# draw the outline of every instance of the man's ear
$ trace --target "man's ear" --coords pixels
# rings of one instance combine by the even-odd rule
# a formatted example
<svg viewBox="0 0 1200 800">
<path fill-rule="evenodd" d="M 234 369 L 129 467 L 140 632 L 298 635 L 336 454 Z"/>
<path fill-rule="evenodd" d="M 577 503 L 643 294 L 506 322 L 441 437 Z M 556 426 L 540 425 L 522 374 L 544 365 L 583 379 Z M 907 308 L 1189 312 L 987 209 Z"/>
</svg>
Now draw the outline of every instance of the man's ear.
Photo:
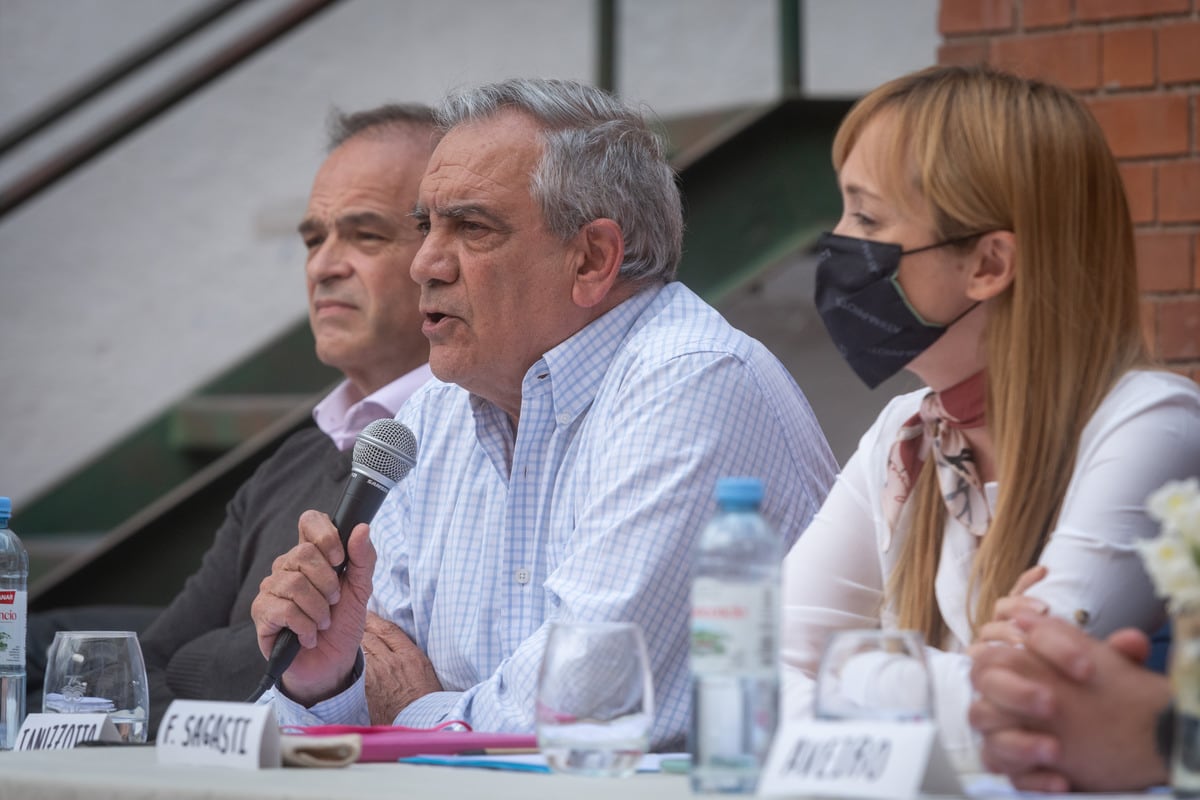
<svg viewBox="0 0 1200 800">
<path fill-rule="evenodd" d="M 967 296 L 974 300 L 983 301 L 999 295 L 1009 288 L 1015 278 L 1016 246 L 1015 237 L 1012 232 L 1000 230 L 983 234 L 971 253 L 970 272 L 968 276 Z"/>
<path fill-rule="evenodd" d="M 624 246 L 621 228 L 613 219 L 601 218 L 589 222 L 577 233 L 579 261 L 575 268 L 572 299 L 579 308 L 593 308 L 605 300 L 619 276 L 619 271 L 624 259 Z"/>
</svg>

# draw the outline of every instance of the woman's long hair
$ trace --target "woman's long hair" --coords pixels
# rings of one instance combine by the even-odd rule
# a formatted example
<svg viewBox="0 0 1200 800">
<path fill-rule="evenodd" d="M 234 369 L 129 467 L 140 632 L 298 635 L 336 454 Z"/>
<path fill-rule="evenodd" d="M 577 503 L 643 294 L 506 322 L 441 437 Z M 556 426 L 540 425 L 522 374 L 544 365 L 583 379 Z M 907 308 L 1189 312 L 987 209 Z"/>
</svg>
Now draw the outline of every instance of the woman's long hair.
<svg viewBox="0 0 1200 800">
<path fill-rule="evenodd" d="M 970 617 L 974 631 L 991 617 L 996 600 L 1009 592 L 1019 575 L 1036 561 L 1056 520 L 1072 474 L 1082 429 L 1116 380 L 1130 368 L 1148 360 L 1139 322 L 1133 229 L 1119 172 L 1099 126 L 1080 100 L 1064 89 L 982 67 L 933 67 L 886 83 L 861 100 L 846 117 L 834 142 L 834 165 L 839 170 L 868 122 L 884 114 L 890 125 L 890 151 L 881 154 L 882 180 L 892 195 L 902 197 L 905 180 L 931 208 L 939 240 L 985 231 L 1008 230 L 1015 235 L 1015 276 L 1009 289 L 991 300 L 985 339 L 988 378 L 987 423 L 995 449 L 999 498 L 972 567 Z M 947 630 L 933 591 L 946 515 L 930 458 L 913 487 L 912 525 L 888 588 L 901 625 L 921 631 L 931 645 L 942 645 Z"/>
</svg>

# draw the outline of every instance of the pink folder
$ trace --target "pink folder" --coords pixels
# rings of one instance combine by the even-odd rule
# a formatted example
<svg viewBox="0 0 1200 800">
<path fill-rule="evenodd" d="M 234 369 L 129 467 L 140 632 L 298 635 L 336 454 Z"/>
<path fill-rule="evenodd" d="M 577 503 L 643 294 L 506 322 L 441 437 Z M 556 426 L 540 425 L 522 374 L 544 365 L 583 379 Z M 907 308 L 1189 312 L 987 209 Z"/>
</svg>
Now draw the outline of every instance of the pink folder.
<svg viewBox="0 0 1200 800">
<path fill-rule="evenodd" d="M 387 726 L 322 725 L 288 729 L 284 732 L 308 735 L 333 735 L 355 733 L 362 735 L 362 751 L 359 762 L 386 762 L 417 755 L 487 754 L 488 752 L 516 750 L 527 752 L 537 750 L 537 740 L 535 734 L 520 734 L 432 729 L 426 730 Z"/>
</svg>

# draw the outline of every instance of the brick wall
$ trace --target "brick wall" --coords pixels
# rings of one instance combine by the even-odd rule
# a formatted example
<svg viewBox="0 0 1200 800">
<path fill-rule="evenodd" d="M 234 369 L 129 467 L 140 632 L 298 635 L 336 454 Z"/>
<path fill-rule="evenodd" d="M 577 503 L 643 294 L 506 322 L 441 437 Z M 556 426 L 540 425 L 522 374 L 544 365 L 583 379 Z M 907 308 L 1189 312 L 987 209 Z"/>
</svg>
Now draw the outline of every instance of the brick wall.
<svg viewBox="0 0 1200 800">
<path fill-rule="evenodd" d="M 1143 327 L 1156 355 L 1176 371 L 1200 381 L 1200 0 L 942 0 L 938 24 L 944 39 L 938 58 L 944 64 L 988 63 L 1026 75 L 1051 80 L 1071 88 L 1087 100 L 1120 163 L 1137 232 L 1139 282 L 1142 294 Z"/>
</svg>

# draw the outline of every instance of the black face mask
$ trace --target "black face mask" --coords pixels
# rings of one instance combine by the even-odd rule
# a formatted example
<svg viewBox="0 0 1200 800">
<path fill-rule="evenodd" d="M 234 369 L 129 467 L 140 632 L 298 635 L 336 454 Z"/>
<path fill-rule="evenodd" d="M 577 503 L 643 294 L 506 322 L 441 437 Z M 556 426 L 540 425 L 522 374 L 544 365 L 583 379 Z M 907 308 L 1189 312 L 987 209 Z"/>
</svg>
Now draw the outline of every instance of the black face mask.
<svg viewBox="0 0 1200 800">
<path fill-rule="evenodd" d="M 894 244 L 824 233 L 817 243 L 818 261 L 815 294 L 816 307 L 834 343 L 845 360 L 869 388 L 874 388 L 903 368 L 940 338 L 948 327 L 975 307 L 975 303 L 947 325 L 932 324 L 921 318 L 909 304 L 897 280 L 900 257 L 964 241 L 980 234 L 957 238 L 906 251 Z"/>
</svg>

